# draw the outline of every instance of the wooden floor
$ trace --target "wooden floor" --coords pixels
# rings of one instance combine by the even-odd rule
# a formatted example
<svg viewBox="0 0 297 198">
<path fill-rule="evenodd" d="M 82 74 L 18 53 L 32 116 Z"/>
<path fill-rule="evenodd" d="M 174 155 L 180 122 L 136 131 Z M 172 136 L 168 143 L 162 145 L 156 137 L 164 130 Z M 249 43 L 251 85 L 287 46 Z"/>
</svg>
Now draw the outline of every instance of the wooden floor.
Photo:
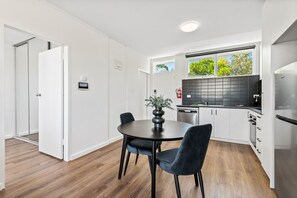
<svg viewBox="0 0 297 198">
<path fill-rule="evenodd" d="M 121 142 L 119 141 L 103 148 L 86 156 L 71 162 L 63 162 L 38 152 L 37 146 L 14 139 L 8 139 L 6 143 L 6 189 L 0 192 L 0 198 L 13 197 L 45 198 L 66 197 L 74 198 L 79 197 L 87 198 L 98 197 L 106 197 L 110 198 L 119 197 L 127 198 L 131 197 L 139 197 L 143 198 L 150 197 L 150 175 L 148 162 L 146 156 L 140 156 L 137 166 L 134 165 L 135 155 L 131 155 L 130 163 L 127 171 L 127 175 L 120 180 L 117 179 L 119 159 L 120 159 Z M 202 172 L 204 179 L 205 191 L 208 198 L 224 197 L 228 198 L 237 197 L 255 198 L 276 197 L 275 192 L 269 189 L 269 182 L 250 146 L 212 141 L 211 140 Z M 157 168 L 157 197 L 176 197 L 173 176 Z M 182 197 L 186 198 L 193 197 L 201 197 L 200 189 L 196 187 L 193 176 L 185 176 L 180 178 Z M 179 142 L 162 143 L 162 150 L 178 146 Z"/>
</svg>

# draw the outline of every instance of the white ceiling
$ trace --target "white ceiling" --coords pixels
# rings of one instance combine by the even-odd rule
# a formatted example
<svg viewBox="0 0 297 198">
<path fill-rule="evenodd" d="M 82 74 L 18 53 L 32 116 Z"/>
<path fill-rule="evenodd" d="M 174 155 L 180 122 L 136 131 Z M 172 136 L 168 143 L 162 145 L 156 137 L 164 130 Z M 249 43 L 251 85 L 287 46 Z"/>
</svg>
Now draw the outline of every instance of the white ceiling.
<svg viewBox="0 0 297 198">
<path fill-rule="evenodd" d="M 261 11 L 264 0 L 74 0 L 48 0 L 48 1 L 75 16 L 108 35 L 112 38 L 148 56 L 155 56 L 166 53 L 177 52 L 181 46 L 191 45 L 191 43 L 213 39 L 259 30 L 261 29 Z M 197 31 L 190 33 L 184 33 L 179 30 L 179 25 L 183 22 L 189 20 L 196 20 L 201 24 Z"/>
</svg>

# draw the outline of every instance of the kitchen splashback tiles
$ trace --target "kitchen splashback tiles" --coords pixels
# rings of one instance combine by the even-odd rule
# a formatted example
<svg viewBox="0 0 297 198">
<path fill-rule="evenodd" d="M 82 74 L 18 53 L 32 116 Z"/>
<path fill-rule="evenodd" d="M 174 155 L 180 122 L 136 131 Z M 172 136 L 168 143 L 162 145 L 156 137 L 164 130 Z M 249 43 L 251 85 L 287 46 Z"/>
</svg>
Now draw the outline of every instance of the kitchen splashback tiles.
<svg viewBox="0 0 297 198">
<path fill-rule="evenodd" d="M 259 75 L 254 75 L 250 76 L 228 77 L 218 78 L 192 79 L 182 80 L 183 97 L 182 101 L 183 105 L 203 104 L 207 103 L 210 105 L 224 105 L 229 106 L 238 105 L 251 106 L 255 106 L 253 95 L 261 93 L 261 84 L 259 79 Z M 186 95 L 191 95 L 191 98 L 187 98 Z"/>
</svg>

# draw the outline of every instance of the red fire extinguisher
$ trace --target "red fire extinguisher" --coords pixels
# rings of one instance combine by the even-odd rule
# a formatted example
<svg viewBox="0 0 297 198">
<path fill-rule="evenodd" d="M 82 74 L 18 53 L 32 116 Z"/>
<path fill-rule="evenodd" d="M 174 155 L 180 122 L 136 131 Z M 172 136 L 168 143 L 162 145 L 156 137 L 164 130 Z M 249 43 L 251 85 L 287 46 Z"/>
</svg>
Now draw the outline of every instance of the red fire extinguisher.
<svg viewBox="0 0 297 198">
<path fill-rule="evenodd" d="M 179 89 L 176 89 L 176 97 L 178 98 L 182 98 L 182 92 L 181 88 L 177 88 Z"/>
</svg>

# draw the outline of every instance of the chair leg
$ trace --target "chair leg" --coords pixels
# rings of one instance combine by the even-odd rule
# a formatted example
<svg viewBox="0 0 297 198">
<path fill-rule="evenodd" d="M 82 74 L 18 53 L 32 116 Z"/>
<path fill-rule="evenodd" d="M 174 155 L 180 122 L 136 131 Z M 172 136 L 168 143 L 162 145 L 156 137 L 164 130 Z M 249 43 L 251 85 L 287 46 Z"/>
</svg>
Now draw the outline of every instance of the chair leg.
<svg viewBox="0 0 297 198">
<path fill-rule="evenodd" d="M 196 172 L 194 175 L 195 183 L 196 187 L 198 187 L 199 186 L 198 181 L 198 174 Z"/>
<path fill-rule="evenodd" d="M 124 162 L 126 150 L 127 144 L 127 138 L 125 135 L 123 138 L 122 150 L 121 153 L 120 163 L 118 175 L 118 179 L 120 180 L 122 175 L 122 173 Z"/>
<path fill-rule="evenodd" d="M 151 174 L 152 174 L 152 160 L 151 156 L 148 156 L 149 165 Z"/>
<path fill-rule="evenodd" d="M 198 172 L 199 180 L 201 191 L 202 197 L 205 198 L 204 187 L 203 183 L 202 172 L 200 172 L 202 171 Z"/>
<path fill-rule="evenodd" d="M 176 188 L 177 197 L 180 198 L 181 198 L 181 195 L 179 182 L 178 175 L 174 175 L 175 184 Z"/>
<path fill-rule="evenodd" d="M 161 152 L 161 144 L 158 148 L 158 152 Z"/>
<path fill-rule="evenodd" d="M 135 166 L 137 164 L 138 160 L 139 154 L 136 154 Z"/>
<path fill-rule="evenodd" d="M 130 156 L 130 154 L 132 153 L 128 152 L 126 160 L 124 172 L 124 176 L 125 176 L 128 165 Z"/>
</svg>

